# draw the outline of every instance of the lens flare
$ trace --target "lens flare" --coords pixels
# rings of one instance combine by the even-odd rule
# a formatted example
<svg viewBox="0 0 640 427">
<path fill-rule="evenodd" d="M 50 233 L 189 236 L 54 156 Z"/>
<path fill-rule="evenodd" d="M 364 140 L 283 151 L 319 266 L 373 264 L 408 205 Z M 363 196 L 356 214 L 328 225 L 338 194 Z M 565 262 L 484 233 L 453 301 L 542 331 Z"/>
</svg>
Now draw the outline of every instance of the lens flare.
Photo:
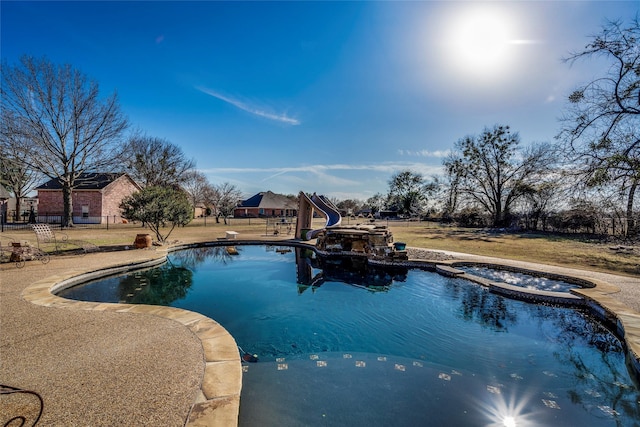
<svg viewBox="0 0 640 427">
<path fill-rule="evenodd" d="M 476 401 L 476 405 L 480 411 L 488 419 L 487 427 L 531 427 L 540 425 L 536 421 L 536 416 L 534 412 L 530 407 L 531 401 L 531 397 L 524 396 L 518 397 L 515 394 L 505 395 L 503 390 L 499 393 L 493 393 L 490 401 Z"/>
</svg>

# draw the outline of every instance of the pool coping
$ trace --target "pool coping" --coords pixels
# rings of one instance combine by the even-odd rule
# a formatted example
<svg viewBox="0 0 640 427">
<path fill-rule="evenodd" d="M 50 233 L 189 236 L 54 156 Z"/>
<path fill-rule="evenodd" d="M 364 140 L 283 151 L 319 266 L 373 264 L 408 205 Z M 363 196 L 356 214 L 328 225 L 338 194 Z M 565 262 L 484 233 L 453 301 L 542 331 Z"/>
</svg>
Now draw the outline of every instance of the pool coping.
<svg viewBox="0 0 640 427">
<path fill-rule="evenodd" d="M 271 240 L 240 239 L 231 241 L 223 240 L 198 242 L 158 248 L 145 260 L 115 264 L 97 270 L 85 271 L 73 271 L 48 277 L 32 284 L 22 291 L 22 298 L 37 305 L 80 310 L 136 313 L 162 317 L 176 321 L 189 329 L 201 342 L 205 367 L 199 391 L 190 409 L 185 426 L 232 426 L 238 423 L 242 382 L 242 366 L 237 344 L 229 332 L 213 319 L 192 311 L 170 307 L 135 304 L 85 302 L 66 299 L 54 294 L 64 289 L 97 278 L 160 265 L 166 261 L 169 252 L 196 247 L 240 245 L 265 245 L 301 247 L 320 253 L 315 246 L 300 240 Z M 471 258 L 450 260 L 413 260 L 392 262 L 371 262 L 375 265 L 388 265 L 431 270 L 450 277 L 460 277 L 487 287 L 489 291 L 509 297 L 539 303 L 554 303 L 568 305 L 584 305 L 594 315 L 606 324 L 614 325 L 615 332 L 624 342 L 628 358 L 637 375 L 640 376 L 640 314 L 609 295 L 621 290 L 613 284 L 586 276 L 557 274 L 551 271 L 553 267 L 540 264 L 541 270 L 533 270 L 510 265 L 508 260 L 486 262 Z M 533 290 L 484 279 L 454 268 L 469 264 L 497 267 L 530 274 L 537 273 L 554 276 L 584 286 L 567 292 L 556 292 Z"/>
</svg>

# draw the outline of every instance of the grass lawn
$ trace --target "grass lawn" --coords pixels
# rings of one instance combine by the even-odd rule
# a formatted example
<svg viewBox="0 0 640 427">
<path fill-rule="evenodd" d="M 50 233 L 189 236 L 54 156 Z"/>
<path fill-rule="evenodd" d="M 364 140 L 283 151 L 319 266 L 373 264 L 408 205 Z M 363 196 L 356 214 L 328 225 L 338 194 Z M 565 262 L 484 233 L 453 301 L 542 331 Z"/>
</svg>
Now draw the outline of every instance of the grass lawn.
<svg viewBox="0 0 640 427">
<path fill-rule="evenodd" d="M 388 222 L 389 228 L 393 232 L 395 241 L 405 242 L 408 246 L 467 253 L 571 267 L 640 277 L 640 247 L 636 244 L 634 251 L 615 250 L 609 249 L 619 245 L 596 240 L 587 240 L 583 236 L 518 233 L 494 233 L 481 229 L 467 229 L 442 226 L 428 222 Z M 274 227 L 265 223 L 263 219 L 231 219 L 227 225 L 208 219 L 205 226 L 203 219 L 197 219 L 185 227 L 175 228 L 169 237 L 169 242 L 176 241 L 187 243 L 215 240 L 225 236 L 225 231 L 230 230 L 239 232 L 239 238 L 254 237 L 274 237 Z M 86 240 L 100 246 L 117 246 L 132 245 L 137 233 L 149 233 L 149 230 L 135 225 L 126 225 L 110 226 L 109 230 L 79 227 L 62 231 L 71 239 Z M 7 245 L 9 240 L 27 240 L 35 244 L 35 235 L 31 230 L 13 231 L 6 231 L 0 234 L 0 244 Z M 280 229 L 279 238 L 294 238 L 293 234 L 287 234 L 285 229 Z M 321 220 L 314 220 L 314 227 L 322 228 Z M 356 224 L 354 220 L 342 222 L 344 226 Z"/>
<path fill-rule="evenodd" d="M 440 226 L 429 223 L 413 223 L 416 225 L 390 225 L 395 241 L 406 242 L 408 246 L 420 247 L 527 261 L 635 276 L 640 276 L 640 248 L 636 246 L 634 251 L 610 249 L 620 245 L 591 239 L 587 240 L 582 236 L 521 233 L 493 233 L 483 229 L 468 229 Z"/>
</svg>

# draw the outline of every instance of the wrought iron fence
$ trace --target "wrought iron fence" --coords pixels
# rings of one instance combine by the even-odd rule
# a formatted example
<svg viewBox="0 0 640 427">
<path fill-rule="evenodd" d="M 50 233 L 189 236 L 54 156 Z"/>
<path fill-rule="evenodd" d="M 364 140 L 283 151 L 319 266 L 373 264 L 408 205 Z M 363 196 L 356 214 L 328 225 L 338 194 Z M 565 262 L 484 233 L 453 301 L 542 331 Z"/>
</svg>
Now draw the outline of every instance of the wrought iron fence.
<svg viewBox="0 0 640 427">
<path fill-rule="evenodd" d="M 49 224 L 53 227 L 61 227 L 62 221 L 62 215 L 56 214 L 38 214 L 30 221 L 7 221 L 6 218 L 0 218 L 0 232 L 6 231 L 31 229 L 31 223 L 44 223 Z M 91 217 L 81 216 L 72 216 L 74 226 L 85 228 L 108 229 L 116 225 L 120 226 L 131 224 L 127 220 L 117 215 L 112 215 L 108 216 L 95 216 Z"/>
</svg>

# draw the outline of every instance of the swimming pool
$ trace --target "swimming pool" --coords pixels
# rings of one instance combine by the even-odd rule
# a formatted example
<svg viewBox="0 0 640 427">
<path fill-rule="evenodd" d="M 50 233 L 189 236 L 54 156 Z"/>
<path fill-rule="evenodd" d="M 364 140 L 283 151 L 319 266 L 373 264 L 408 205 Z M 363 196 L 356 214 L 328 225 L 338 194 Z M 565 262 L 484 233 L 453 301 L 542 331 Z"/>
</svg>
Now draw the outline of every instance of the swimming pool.
<svg viewBox="0 0 640 427">
<path fill-rule="evenodd" d="M 626 365 L 622 344 L 609 332 L 581 310 L 530 304 L 503 298 L 469 282 L 424 271 L 400 269 L 388 270 L 366 268 L 357 262 L 345 270 L 338 260 L 320 263 L 308 250 L 263 246 L 238 246 L 237 257 L 218 247 L 196 248 L 172 253 L 167 264 L 157 268 L 105 279 L 63 291 L 58 295 L 80 300 L 163 304 L 200 312 L 224 325 L 244 350 L 260 355 L 258 364 L 245 364 L 240 419 L 240 425 L 460 425 L 507 425 L 513 416 L 518 425 L 638 425 L 640 393 Z"/>
</svg>

